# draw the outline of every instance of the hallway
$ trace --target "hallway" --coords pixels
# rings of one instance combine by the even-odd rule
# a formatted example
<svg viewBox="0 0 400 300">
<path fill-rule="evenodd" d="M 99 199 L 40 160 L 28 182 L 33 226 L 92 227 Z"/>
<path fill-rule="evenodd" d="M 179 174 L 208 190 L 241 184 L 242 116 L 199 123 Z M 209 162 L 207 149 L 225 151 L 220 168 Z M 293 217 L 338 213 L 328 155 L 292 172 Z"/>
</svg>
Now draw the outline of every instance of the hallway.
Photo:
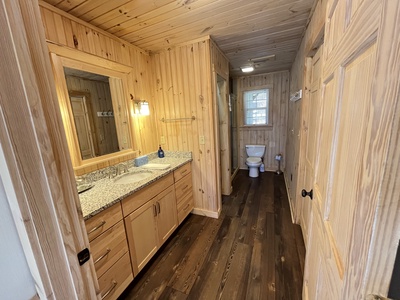
<svg viewBox="0 0 400 300">
<path fill-rule="evenodd" d="M 223 198 L 223 209 L 219 220 L 194 215 L 190 215 L 182 224 L 122 295 L 119 299 L 301 299 L 305 251 L 300 226 L 292 224 L 285 185 L 283 177 L 270 172 L 260 173 L 260 178 L 250 179 L 247 171 L 240 170 L 233 182 L 233 191 L 231 195 Z"/>
</svg>

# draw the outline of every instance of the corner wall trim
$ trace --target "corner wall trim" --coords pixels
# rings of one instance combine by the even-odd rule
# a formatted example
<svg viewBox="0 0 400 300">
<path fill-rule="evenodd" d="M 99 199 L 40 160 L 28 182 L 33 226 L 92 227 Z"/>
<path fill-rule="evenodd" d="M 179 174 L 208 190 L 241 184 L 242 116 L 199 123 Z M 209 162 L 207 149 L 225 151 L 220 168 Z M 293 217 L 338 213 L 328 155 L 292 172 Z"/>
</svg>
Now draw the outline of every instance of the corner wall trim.
<svg viewBox="0 0 400 300">
<path fill-rule="evenodd" d="M 220 214 L 220 211 L 216 212 L 202 209 L 196 208 L 195 207 L 192 211 L 192 214 L 203 216 L 205 216 L 213 218 L 218 219 Z"/>
<path fill-rule="evenodd" d="M 283 174 L 285 182 L 286 190 L 289 204 L 291 215 L 292 223 L 294 224 L 298 224 L 298 222 L 296 222 L 293 211 L 293 204 L 290 198 L 290 195 L 288 187 L 288 181 L 286 176 L 286 172 L 283 173 Z"/>
</svg>

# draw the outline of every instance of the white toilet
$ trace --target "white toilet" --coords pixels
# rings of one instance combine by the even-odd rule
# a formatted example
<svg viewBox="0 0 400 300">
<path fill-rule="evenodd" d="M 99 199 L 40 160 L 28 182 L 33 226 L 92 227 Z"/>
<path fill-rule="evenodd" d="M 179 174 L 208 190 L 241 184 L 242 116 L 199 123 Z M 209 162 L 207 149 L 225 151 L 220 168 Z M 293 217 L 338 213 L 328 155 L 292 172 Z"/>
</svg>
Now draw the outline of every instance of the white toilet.
<svg viewBox="0 0 400 300">
<path fill-rule="evenodd" d="M 259 167 L 261 166 L 262 162 L 262 158 L 264 157 L 265 149 L 265 145 L 246 145 L 246 152 L 248 157 L 246 161 L 246 163 L 249 168 L 249 176 L 252 177 L 258 177 L 259 175 Z"/>
</svg>

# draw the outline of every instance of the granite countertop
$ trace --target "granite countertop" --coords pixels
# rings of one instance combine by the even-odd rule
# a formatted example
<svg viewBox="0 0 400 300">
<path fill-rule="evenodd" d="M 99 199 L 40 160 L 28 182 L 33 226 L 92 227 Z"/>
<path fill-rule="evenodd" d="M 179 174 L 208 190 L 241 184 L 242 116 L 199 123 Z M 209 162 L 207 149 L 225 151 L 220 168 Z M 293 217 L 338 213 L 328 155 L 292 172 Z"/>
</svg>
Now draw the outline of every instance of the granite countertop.
<svg viewBox="0 0 400 300">
<path fill-rule="evenodd" d="M 138 182 L 125 184 L 118 184 L 113 182 L 121 176 L 124 176 L 124 173 L 114 178 L 105 178 L 92 183 L 95 185 L 91 189 L 79 195 L 83 216 L 85 220 L 90 218 L 102 211 L 136 192 L 177 169 L 188 162 L 192 161 L 192 157 L 166 157 L 162 158 L 156 158 L 149 161 L 149 163 L 164 164 L 169 164 L 172 166 L 165 170 L 146 169 L 142 167 L 133 167 L 129 168 L 128 172 L 135 172 L 139 171 L 151 172 L 150 176 Z"/>
</svg>

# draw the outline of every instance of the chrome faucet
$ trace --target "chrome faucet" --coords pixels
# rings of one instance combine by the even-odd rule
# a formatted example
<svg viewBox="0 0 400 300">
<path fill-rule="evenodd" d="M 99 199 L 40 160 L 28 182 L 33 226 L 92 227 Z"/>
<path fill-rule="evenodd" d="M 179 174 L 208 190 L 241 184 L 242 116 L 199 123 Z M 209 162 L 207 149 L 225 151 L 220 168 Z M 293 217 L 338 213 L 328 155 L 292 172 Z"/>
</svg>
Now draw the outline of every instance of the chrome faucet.
<svg viewBox="0 0 400 300">
<path fill-rule="evenodd" d="M 128 168 L 126 164 L 125 163 L 121 163 L 117 165 L 117 175 L 121 175 L 123 171 L 123 173 L 124 173 L 128 172 Z"/>
<path fill-rule="evenodd" d="M 113 178 L 122 174 L 122 173 L 126 173 L 128 172 L 128 168 L 127 164 L 123 163 L 120 163 L 120 164 L 108 167 L 109 168 L 108 175 L 109 179 Z"/>
<path fill-rule="evenodd" d="M 109 179 L 113 178 L 117 176 L 117 170 L 116 166 L 109 166 L 108 169 L 108 177 Z"/>
</svg>

